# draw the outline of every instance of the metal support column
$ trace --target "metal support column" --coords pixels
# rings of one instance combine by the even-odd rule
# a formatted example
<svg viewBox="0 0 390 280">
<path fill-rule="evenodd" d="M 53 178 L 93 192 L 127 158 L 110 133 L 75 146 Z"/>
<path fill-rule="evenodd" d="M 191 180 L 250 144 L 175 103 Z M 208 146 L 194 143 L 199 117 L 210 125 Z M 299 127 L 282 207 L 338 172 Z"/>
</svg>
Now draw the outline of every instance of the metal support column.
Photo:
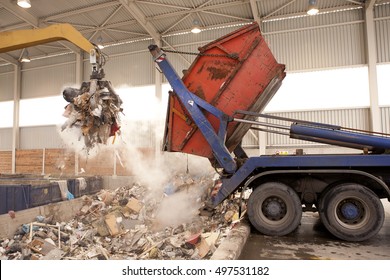
<svg viewBox="0 0 390 280">
<path fill-rule="evenodd" d="M 14 82 L 13 95 L 14 99 L 13 114 L 13 119 L 12 142 L 12 173 L 15 174 L 16 172 L 16 152 L 18 148 L 19 150 L 19 115 L 20 99 L 21 93 L 20 95 L 21 87 L 21 66 L 19 65 L 14 65 Z"/>
<path fill-rule="evenodd" d="M 376 45 L 376 41 L 373 10 L 375 2 L 374 0 L 366 1 L 365 8 L 365 37 L 366 51 L 368 70 L 370 100 L 371 130 L 380 132 L 382 131 L 380 111 L 379 107 L 378 94 L 377 70 L 376 67 L 377 62 Z"/>
</svg>

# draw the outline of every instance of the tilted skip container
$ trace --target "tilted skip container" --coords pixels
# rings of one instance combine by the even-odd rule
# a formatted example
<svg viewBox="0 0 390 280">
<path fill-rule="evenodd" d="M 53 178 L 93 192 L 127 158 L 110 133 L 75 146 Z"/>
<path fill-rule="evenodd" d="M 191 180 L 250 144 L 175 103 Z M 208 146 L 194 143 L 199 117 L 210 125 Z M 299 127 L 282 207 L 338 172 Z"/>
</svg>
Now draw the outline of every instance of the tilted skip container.
<svg viewBox="0 0 390 280">
<path fill-rule="evenodd" d="M 187 88 L 193 93 L 228 115 L 232 115 L 237 110 L 244 110 L 256 112 L 262 111 L 268 102 L 279 88 L 285 75 L 285 66 L 277 62 L 261 34 L 257 24 L 254 23 L 243 27 L 204 46 L 199 49 L 200 53 L 185 73 L 182 79 Z M 171 95 L 169 99 L 164 140 L 164 151 L 174 151 L 192 154 L 213 159 L 212 150 L 202 134 L 193 123 L 190 116 L 180 103 L 179 99 L 175 95 Z M 239 123 L 229 123 L 227 131 L 226 146 L 231 153 L 249 130 L 250 125 Z M 206 113 L 207 118 L 217 132 L 219 122 L 212 114 Z"/>
</svg>

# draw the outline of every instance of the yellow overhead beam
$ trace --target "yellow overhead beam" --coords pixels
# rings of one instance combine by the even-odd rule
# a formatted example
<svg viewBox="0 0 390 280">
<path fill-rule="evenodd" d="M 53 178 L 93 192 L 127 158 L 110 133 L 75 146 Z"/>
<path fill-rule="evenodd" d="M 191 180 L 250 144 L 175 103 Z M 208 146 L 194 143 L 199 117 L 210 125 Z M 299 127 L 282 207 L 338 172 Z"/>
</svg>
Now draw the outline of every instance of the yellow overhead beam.
<svg viewBox="0 0 390 280">
<path fill-rule="evenodd" d="M 72 43 L 81 49 L 89 53 L 93 49 L 95 49 L 94 45 L 90 42 L 77 30 L 69 24 L 55 24 L 47 27 L 43 28 L 24 30 L 18 30 L 12 31 L 0 32 L 0 53 L 12 51 L 18 49 L 25 48 L 38 45 L 52 42 L 62 40 L 66 40 Z"/>
</svg>

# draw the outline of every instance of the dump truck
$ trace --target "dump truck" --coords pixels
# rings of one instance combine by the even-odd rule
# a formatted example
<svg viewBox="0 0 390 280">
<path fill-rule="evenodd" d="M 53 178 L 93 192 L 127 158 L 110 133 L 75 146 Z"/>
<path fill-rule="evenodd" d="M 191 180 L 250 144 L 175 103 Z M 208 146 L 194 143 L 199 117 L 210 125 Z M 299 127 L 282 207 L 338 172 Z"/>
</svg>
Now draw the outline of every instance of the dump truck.
<svg viewBox="0 0 390 280">
<path fill-rule="evenodd" d="M 196 58 L 181 79 L 168 60 L 167 50 L 161 49 L 156 45 L 150 45 L 149 50 L 155 62 L 173 88 L 170 92 L 166 120 L 163 151 L 191 154 L 207 158 L 219 174 L 214 189 L 206 206 L 207 210 L 212 210 L 232 195 L 252 190 L 247 202 L 247 214 L 250 222 L 262 235 L 281 236 L 291 233 L 299 226 L 303 211 L 317 212 L 326 229 L 337 238 L 348 241 L 363 241 L 376 235 L 383 225 L 385 213 L 381 199 L 390 200 L 390 156 L 388 152 L 390 148 L 390 138 L 386 134 L 351 129 L 335 125 L 283 118 L 262 114 L 263 109 L 279 88 L 285 75 L 285 67 L 277 62 L 263 37 L 257 24 L 253 23 L 245 26 L 200 48 Z M 299 148 L 294 155 L 264 155 L 248 157 L 241 145 L 242 139 L 249 129 L 260 130 L 287 135 L 292 138 L 358 149 L 356 154 L 335 154 L 313 155 L 303 153 Z M 279 125 L 263 119 L 276 119 L 291 125 Z"/>
</svg>

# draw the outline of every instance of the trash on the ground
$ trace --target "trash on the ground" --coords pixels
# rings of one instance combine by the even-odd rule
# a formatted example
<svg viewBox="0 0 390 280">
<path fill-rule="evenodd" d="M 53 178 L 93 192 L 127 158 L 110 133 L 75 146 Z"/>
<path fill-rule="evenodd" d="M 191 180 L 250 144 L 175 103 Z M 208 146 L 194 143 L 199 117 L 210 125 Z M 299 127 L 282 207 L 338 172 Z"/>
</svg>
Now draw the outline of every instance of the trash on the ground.
<svg viewBox="0 0 390 280">
<path fill-rule="evenodd" d="M 165 190 L 157 195 L 151 195 L 151 190 L 137 183 L 131 186 L 120 187 L 115 190 L 104 190 L 94 195 L 82 197 L 83 205 L 77 215 L 69 222 L 53 221 L 52 217 L 37 216 L 36 221 L 29 224 L 21 225 L 19 230 L 15 234 L 13 239 L 0 240 L 0 259 L 74 259 L 78 260 L 117 259 L 209 259 L 234 225 L 243 218 L 238 216 L 238 200 L 227 200 L 220 204 L 210 216 L 199 215 L 199 211 L 195 215 L 189 216 L 185 222 L 173 223 L 175 214 L 184 214 L 175 212 L 176 205 L 183 201 L 183 194 L 187 196 L 186 207 L 198 206 L 199 201 L 204 202 L 213 185 L 213 181 L 210 176 L 198 177 L 192 177 L 186 173 L 173 177 L 171 185 L 175 187 L 168 194 Z M 166 211 L 162 205 L 168 201 L 168 210 L 173 216 L 163 216 L 161 212 Z M 189 209 L 187 214 L 193 213 Z M 171 200 L 177 203 L 170 204 Z"/>
</svg>

